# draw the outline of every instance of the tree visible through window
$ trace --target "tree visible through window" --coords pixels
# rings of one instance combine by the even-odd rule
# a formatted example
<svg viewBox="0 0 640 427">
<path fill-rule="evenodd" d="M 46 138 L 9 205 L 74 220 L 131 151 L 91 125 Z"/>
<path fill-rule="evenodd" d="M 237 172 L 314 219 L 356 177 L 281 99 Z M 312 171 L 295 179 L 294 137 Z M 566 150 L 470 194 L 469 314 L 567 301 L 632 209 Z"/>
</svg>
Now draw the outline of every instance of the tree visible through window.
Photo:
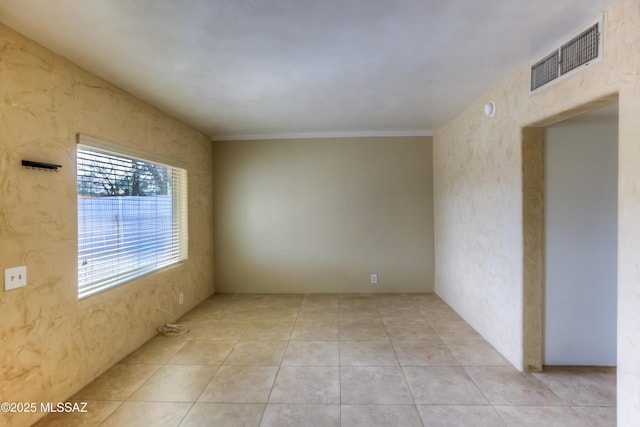
<svg viewBox="0 0 640 427">
<path fill-rule="evenodd" d="M 187 217 L 186 170 L 91 147 L 86 145 L 78 145 L 77 155 L 78 231 L 78 290 L 80 299 L 136 277 L 186 259 L 187 255 Z"/>
</svg>

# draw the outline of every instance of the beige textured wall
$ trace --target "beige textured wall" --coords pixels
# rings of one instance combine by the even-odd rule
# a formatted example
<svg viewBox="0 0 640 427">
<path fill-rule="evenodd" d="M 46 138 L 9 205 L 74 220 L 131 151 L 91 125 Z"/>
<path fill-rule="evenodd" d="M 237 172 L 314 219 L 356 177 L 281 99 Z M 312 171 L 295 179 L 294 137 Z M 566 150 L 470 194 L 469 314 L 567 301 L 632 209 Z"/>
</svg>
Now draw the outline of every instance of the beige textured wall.
<svg viewBox="0 0 640 427">
<path fill-rule="evenodd" d="M 180 315 L 213 292 L 213 277 L 211 143 L 204 135 L 151 107 L 5 27 L 0 26 L 0 270 L 25 264 L 28 269 L 28 287 L 10 291 L 0 290 L 0 401 L 31 402 L 54 402 L 64 400 L 155 334 L 155 329 L 166 321 L 175 320 L 155 309 L 159 307 Z M 188 261 L 80 301 L 77 297 L 77 232 L 75 162 L 76 133 L 84 133 L 146 152 L 158 152 L 187 163 L 189 176 L 190 255 Z M 22 158 L 64 165 L 59 173 L 26 170 L 19 165 Z M 0 425 L 28 426 L 42 414 L 9 415 L 0 413 Z M 185 292 L 185 305 L 177 305 L 178 292 Z"/>
<path fill-rule="evenodd" d="M 539 127 L 527 127 L 522 130 L 522 162 L 523 242 L 523 338 L 523 342 L 528 343 L 524 347 L 522 367 L 529 371 L 541 371 L 543 367 L 543 328 L 544 312 L 543 308 L 544 294 L 544 158 L 545 128 Z"/>
<path fill-rule="evenodd" d="M 604 22 L 604 60 L 534 95 L 529 95 L 528 67 L 523 67 L 498 87 L 488 92 L 459 115 L 436 132 L 434 139 L 434 183 L 436 292 L 456 310 L 518 368 L 523 368 L 523 260 L 521 127 L 531 125 L 548 125 L 562 117 L 580 111 L 584 105 L 619 92 L 619 117 L 618 342 L 618 423 L 622 426 L 635 425 L 640 417 L 640 344 L 640 223 L 640 67 L 640 1 L 622 0 L 606 10 Z M 496 100 L 497 115 L 492 120 L 482 115 L 482 107 L 488 100 Z"/>
<path fill-rule="evenodd" d="M 215 142 L 215 262 L 217 290 L 223 292 L 426 292 L 433 290 L 432 147 L 431 137 L 410 137 L 406 138 L 354 138 Z M 370 273 L 378 273 L 378 285 L 370 285 Z"/>
</svg>

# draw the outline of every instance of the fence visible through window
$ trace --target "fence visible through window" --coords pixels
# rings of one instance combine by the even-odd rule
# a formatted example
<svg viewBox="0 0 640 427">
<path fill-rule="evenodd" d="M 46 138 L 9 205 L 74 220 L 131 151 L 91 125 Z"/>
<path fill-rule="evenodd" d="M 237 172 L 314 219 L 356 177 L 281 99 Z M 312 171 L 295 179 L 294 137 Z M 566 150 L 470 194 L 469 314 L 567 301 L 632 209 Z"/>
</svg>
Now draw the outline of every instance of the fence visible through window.
<svg viewBox="0 0 640 427">
<path fill-rule="evenodd" d="M 85 297 L 149 272 L 186 259 L 187 252 L 186 211 L 186 170 L 109 152 L 79 144 L 77 154 L 78 200 L 78 270 L 79 298 Z"/>
</svg>

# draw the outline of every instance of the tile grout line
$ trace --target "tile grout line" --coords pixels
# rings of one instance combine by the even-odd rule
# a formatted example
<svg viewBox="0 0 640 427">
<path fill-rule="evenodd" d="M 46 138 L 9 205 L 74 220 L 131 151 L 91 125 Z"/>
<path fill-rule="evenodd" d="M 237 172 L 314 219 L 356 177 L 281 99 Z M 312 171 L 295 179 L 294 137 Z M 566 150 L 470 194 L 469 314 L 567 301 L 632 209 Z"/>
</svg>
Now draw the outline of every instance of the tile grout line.
<svg viewBox="0 0 640 427">
<path fill-rule="evenodd" d="M 176 427 L 180 427 L 180 426 L 184 421 L 191 411 L 195 405 L 196 403 L 196 401 L 192 402 L 191 401 L 191 405 L 189 408 L 184 414 L 176 426 Z"/>
<path fill-rule="evenodd" d="M 246 331 L 251 323 L 249 323 L 246 328 L 234 343 L 230 350 L 217 367 L 211 378 L 203 388 L 196 398 L 192 406 L 189 411 L 185 414 L 185 418 L 197 403 L 217 403 L 215 402 L 198 402 L 200 398 L 204 392 L 214 379 L 215 377 L 224 365 L 224 364 L 231 354 L 235 348 L 238 343 L 240 342 L 243 335 Z"/>
<path fill-rule="evenodd" d="M 439 339 L 443 342 L 458 364 L 459 367 L 462 368 L 465 374 L 471 381 L 485 399 L 496 415 L 503 423 L 506 427 L 506 422 L 504 419 L 496 409 L 494 404 L 491 401 L 485 394 L 473 378 L 468 372 L 466 368 L 469 367 L 478 367 L 476 366 L 469 366 L 463 365 L 459 358 L 452 350 L 448 342 L 442 336 L 433 326 L 433 324 L 430 320 L 430 324 L 434 332 Z"/>
<path fill-rule="evenodd" d="M 501 414 L 496 410 L 495 406 L 500 406 L 498 405 L 494 405 L 492 401 L 487 397 L 485 393 L 482 389 L 477 383 L 467 370 L 466 367 L 461 366 L 461 368 L 465 374 L 470 380 L 482 395 L 488 403 L 488 404 L 492 409 L 494 413 L 502 422 L 504 426 L 507 426 L 507 422 Z M 446 346 L 448 346 L 445 341 Z"/>
<path fill-rule="evenodd" d="M 408 391 L 413 401 L 413 406 L 423 427 L 426 427 L 423 420 L 419 410 L 418 410 L 416 401 L 415 397 L 406 377 L 404 370 L 404 368 L 400 362 L 400 358 L 398 356 L 397 351 L 390 336 L 386 325 L 383 320 L 383 327 L 388 338 L 395 355 L 397 363 Z M 378 314 L 379 312 L 379 306 L 378 308 Z"/>
<path fill-rule="evenodd" d="M 120 401 L 120 403 L 105 419 L 100 422 L 99 421 L 98 427 L 102 426 L 126 401 Z"/>
<path fill-rule="evenodd" d="M 578 416 L 577 412 L 575 412 L 569 403 L 563 399 L 550 388 L 552 387 L 547 386 L 544 382 L 539 379 L 530 372 L 525 372 L 528 376 L 537 382 L 547 390 L 550 392 L 564 404 L 562 405 L 551 405 L 554 406 L 565 406 L 570 408 L 573 413 L 577 416 Z"/>
<path fill-rule="evenodd" d="M 287 340 L 281 356 L 275 376 L 267 397 L 264 406 L 259 422 L 258 426 L 261 426 L 264 419 L 265 414 L 274 388 L 281 370 L 283 361 L 290 343 L 291 334 L 293 333 L 293 329 L 292 329 Z M 294 329 L 297 322 L 298 315 L 296 313 L 296 319 L 294 322 Z"/>
</svg>

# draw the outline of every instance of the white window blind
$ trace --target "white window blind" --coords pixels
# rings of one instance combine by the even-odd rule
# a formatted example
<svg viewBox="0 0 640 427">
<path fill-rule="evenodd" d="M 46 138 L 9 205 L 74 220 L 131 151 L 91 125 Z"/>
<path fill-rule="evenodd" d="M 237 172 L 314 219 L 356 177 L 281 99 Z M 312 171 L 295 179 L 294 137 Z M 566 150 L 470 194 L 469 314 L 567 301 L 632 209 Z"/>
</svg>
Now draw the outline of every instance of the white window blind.
<svg viewBox="0 0 640 427">
<path fill-rule="evenodd" d="M 78 237 L 78 298 L 86 297 L 153 271 L 186 259 L 188 243 L 187 216 L 187 173 L 184 169 L 82 144 L 82 137 L 77 149 Z"/>
</svg>

